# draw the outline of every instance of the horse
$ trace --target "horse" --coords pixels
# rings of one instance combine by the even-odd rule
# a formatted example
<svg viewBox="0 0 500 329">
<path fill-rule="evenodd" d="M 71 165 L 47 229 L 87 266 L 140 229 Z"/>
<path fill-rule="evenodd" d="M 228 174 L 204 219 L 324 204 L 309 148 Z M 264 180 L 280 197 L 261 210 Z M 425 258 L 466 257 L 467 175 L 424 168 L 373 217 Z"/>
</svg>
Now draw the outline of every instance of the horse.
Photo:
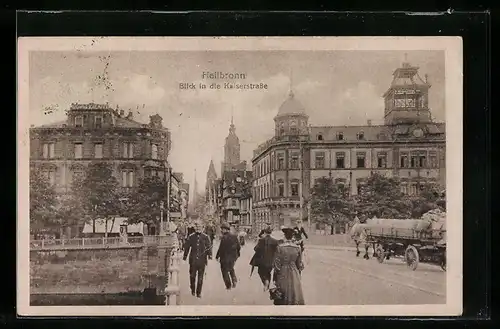
<svg viewBox="0 0 500 329">
<path fill-rule="evenodd" d="M 370 245 L 370 244 L 367 240 L 367 231 L 366 224 L 361 223 L 359 222 L 355 222 L 352 226 L 350 230 L 350 235 L 352 240 L 353 239 L 356 245 L 356 257 L 359 257 L 360 253 L 359 246 L 362 244 L 364 244 L 365 253 L 363 257 L 365 259 L 370 259 L 368 252 Z M 375 250 L 374 248 L 374 252 L 375 254 Z"/>
</svg>

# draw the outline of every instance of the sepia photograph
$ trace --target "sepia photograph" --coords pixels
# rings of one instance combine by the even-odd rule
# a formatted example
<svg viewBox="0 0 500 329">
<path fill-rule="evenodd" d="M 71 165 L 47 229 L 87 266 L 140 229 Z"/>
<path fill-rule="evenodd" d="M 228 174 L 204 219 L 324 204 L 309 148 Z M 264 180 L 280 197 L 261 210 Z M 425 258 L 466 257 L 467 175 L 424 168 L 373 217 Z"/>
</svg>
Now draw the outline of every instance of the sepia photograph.
<svg viewBox="0 0 500 329">
<path fill-rule="evenodd" d="M 18 307 L 20 315 L 207 316 L 312 315 L 333 316 L 461 315 L 462 303 L 462 40 L 454 37 L 316 37 L 76 38 L 20 38 L 18 44 Z"/>
</svg>

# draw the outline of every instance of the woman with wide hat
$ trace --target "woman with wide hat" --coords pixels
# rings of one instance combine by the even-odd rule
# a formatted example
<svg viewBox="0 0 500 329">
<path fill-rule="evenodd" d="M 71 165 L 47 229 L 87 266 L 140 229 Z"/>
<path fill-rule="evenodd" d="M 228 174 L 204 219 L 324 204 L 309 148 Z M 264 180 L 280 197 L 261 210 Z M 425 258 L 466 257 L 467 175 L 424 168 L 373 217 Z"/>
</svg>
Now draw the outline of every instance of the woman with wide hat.
<svg viewBox="0 0 500 329">
<path fill-rule="evenodd" d="M 273 277 L 273 281 L 276 287 L 270 290 L 271 299 L 273 299 L 275 305 L 305 305 L 301 282 L 301 272 L 304 268 L 302 260 L 302 255 L 300 247 L 293 241 L 294 235 L 294 229 L 287 227 L 282 227 L 282 231 L 284 235 L 284 242 L 278 246 L 276 251 L 273 269 L 274 269 Z"/>
</svg>

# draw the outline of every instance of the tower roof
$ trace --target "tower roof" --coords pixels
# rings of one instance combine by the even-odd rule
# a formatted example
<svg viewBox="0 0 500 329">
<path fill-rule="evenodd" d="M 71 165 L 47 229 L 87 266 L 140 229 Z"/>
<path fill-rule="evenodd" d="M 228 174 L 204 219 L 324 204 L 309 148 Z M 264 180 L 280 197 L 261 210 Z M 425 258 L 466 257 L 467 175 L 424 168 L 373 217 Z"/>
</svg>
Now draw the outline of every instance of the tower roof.
<svg viewBox="0 0 500 329">
<path fill-rule="evenodd" d="M 217 175 L 213 161 L 214 160 L 211 160 L 207 174 L 207 178 L 217 179 Z"/>
<path fill-rule="evenodd" d="M 287 99 L 283 102 L 279 109 L 277 116 L 290 115 L 306 115 L 306 113 L 304 107 L 296 98 L 292 90 L 290 92 Z"/>
</svg>

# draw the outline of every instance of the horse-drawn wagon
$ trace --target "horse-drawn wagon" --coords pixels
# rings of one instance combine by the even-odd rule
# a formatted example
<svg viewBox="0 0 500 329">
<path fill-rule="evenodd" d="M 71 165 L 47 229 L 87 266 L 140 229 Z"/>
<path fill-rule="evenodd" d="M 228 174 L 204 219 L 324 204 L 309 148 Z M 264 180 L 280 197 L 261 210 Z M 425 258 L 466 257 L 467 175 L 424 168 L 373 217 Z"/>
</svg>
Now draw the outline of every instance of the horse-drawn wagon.
<svg viewBox="0 0 500 329">
<path fill-rule="evenodd" d="M 403 257 L 407 265 L 410 269 L 415 270 L 420 262 L 439 265 L 444 270 L 446 270 L 446 229 L 444 215 L 435 212 L 431 212 L 422 216 L 422 219 L 372 219 L 367 221 L 365 225 L 366 235 L 366 243 L 374 245 L 374 254 L 380 263 L 392 257 Z"/>
</svg>

